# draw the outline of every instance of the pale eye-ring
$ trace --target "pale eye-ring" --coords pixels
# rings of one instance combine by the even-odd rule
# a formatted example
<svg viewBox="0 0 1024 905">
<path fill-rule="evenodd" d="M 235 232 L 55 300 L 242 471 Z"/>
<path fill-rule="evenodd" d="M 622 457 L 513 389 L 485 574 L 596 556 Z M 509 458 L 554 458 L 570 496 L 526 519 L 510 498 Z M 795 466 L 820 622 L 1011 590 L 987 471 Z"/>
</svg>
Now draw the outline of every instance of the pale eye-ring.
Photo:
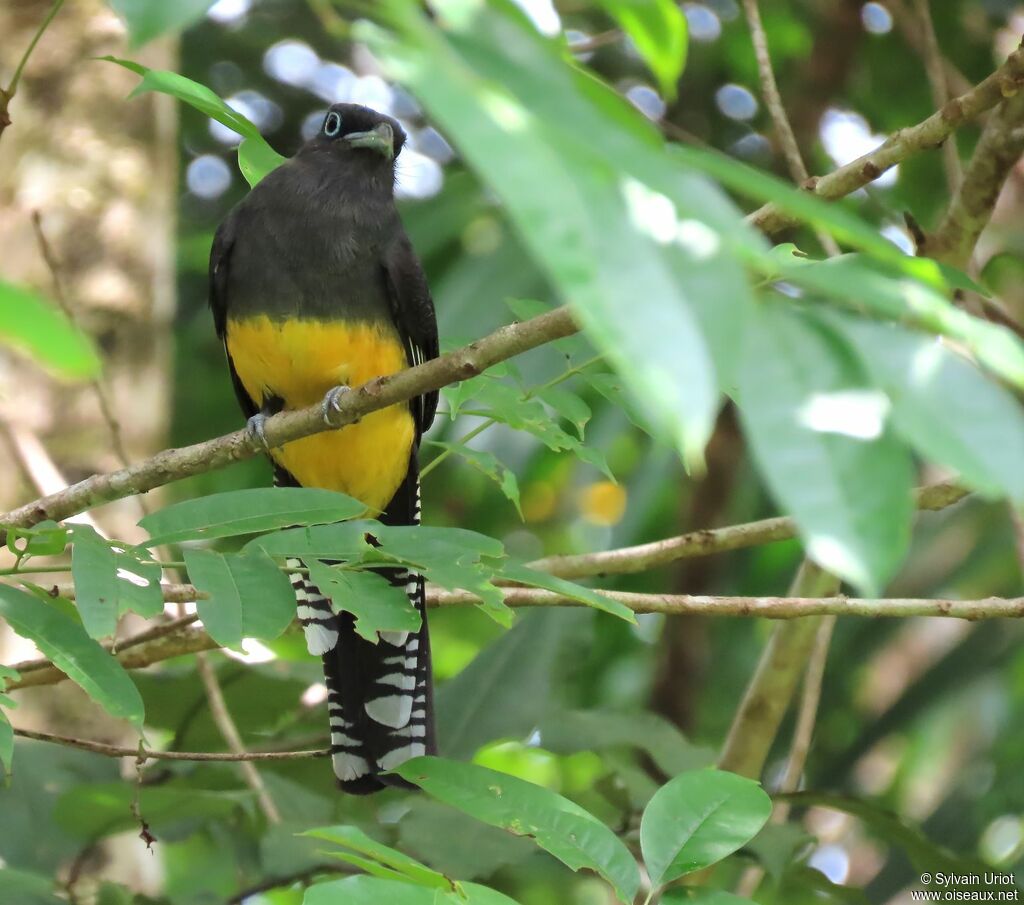
<svg viewBox="0 0 1024 905">
<path fill-rule="evenodd" d="M 341 115 L 335 111 L 331 111 L 327 115 L 324 122 L 323 130 L 325 135 L 332 138 L 337 136 L 341 132 L 342 120 Z"/>
</svg>

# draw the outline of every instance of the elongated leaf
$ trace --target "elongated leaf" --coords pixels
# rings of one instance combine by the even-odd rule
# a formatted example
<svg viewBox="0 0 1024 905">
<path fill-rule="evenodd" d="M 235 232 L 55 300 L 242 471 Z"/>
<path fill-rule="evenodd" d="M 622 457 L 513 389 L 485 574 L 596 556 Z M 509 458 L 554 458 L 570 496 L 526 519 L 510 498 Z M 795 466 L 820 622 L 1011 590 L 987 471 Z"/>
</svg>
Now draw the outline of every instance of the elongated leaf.
<svg viewBox="0 0 1024 905">
<path fill-rule="evenodd" d="M 210 596 L 197 601 L 197 609 L 207 631 L 222 646 L 237 647 L 244 636 L 270 641 L 282 633 L 295 615 L 295 595 L 288 576 L 265 554 L 258 552 L 235 554 L 221 554 L 212 550 L 185 550 L 184 556 L 190 579 L 195 586 Z"/>
<path fill-rule="evenodd" d="M 145 786 L 137 790 L 126 782 L 107 782 L 83 783 L 70 787 L 57 801 L 54 816 L 55 824 L 76 838 L 89 841 L 118 833 L 138 825 L 130 807 L 138 794 L 140 811 L 154 831 L 160 833 L 181 825 L 187 826 L 197 819 L 226 819 L 252 800 L 252 792 L 213 791 L 173 782 L 157 786 Z"/>
<path fill-rule="evenodd" d="M 239 144 L 237 153 L 239 168 L 250 187 L 255 187 L 263 178 L 282 164 L 288 159 L 279 154 L 263 139 L 246 135 Z"/>
<path fill-rule="evenodd" d="M 16 633 L 34 642 L 53 663 L 114 717 L 127 719 L 141 728 L 144 712 L 142 698 L 128 675 L 114 657 L 89 636 L 81 625 L 57 609 L 20 590 L 0 584 L 0 614 Z"/>
<path fill-rule="evenodd" d="M 174 2 L 153 2 L 153 0 L 110 0 L 110 4 L 114 10 L 125 22 L 128 28 L 130 46 L 136 48 L 166 33 L 179 31 L 199 20 L 217 0 L 174 0 Z"/>
<path fill-rule="evenodd" d="M 390 869 L 400 875 L 402 879 L 420 886 L 436 889 L 452 890 L 455 884 L 443 875 L 410 857 L 370 837 L 356 826 L 335 826 L 308 830 L 303 835 L 332 842 L 366 857 Z"/>
<path fill-rule="evenodd" d="M 757 782 L 735 774 L 716 770 L 699 770 L 681 774 L 662 787 L 651 800 L 642 817 L 640 839 L 645 861 L 653 886 L 658 887 L 688 873 L 704 868 L 721 860 L 738 849 L 755 836 L 766 822 L 772 811 L 771 800 Z"/>
<path fill-rule="evenodd" d="M 581 807 L 551 791 L 508 775 L 478 766 L 430 757 L 421 757 L 406 762 L 396 769 L 402 777 L 419 786 L 430 795 L 486 823 L 535 840 L 537 844 L 575 871 L 584 868 L 596 871 L 613 886 L 620 901 L 630 904 L 638 891 L 640 879 L 637 865 L 629 851 L 611 830 Z"/>
<path fill-rule="evenodd" d="M 849 814 L 861 820 L 875 835 L 905 852 L 917 870 L 950 874 L 985 873 L 986 867 L 980 858 L 955 853 L 929 838 L 920 827 L 874 801 L 847 795 L 808 791 L 778 795 L 778 799 L 792 803 L 795 807 L 823 807 Z"/>
<path fill-rule="evenodd" d="M 74 535 L 72 570 L 76 593 L 76 603 L 86 630 L 91 637 L 100 638 L 114 634 L 118 616 L 118 598 L 116 557 L 108 542 L 89 525 L 75 526 Z"/>
<path fill-rule="evenodd" d="M 687 45 L 686 19 L 678 5 L 670 0 L 598 0 L 601 4 L 631 38 L 648 66 L 658 79 L 662 92 L 670 99 L 676 97 L 676 83 L 685 66 Z"/>
<path fill-rule="evenodd" d="M 449 450 L 466 461 L 497 484 L 502 493 L 514 504 L 518 513 L 522 516 L 520 504 L 520 495 L 518 483 L 515 473 L 502 463 L 493 453 L 468 447 L 463 444 L 437 441 L 425 441 L 431 445 L 442 449 Z"/>
<path fill-rule="evenodd" d="M 766 483 L 777 501 L 795 518 L 810 555 L 822 566 L 856 585 L 864 594 L 875 594 L 899 566 L 908 547 L 912 514 L 912 469 L 908 452 L 895 440 L 886 425 L 887 398 L 868 384 L 849 350 L 836 337 L 819 330 L 787 305 L 764 305 L 747 335 L 738 401 L 744 430 Z"/>
<path fill-rule="evenodd" d="M 66 905 L 66 900 L 58 897 L 55 893 L 55 878 L 7 867 L 0 867 L 0 901 L 21 905 Z"/>
<path fill-rule="evenodd" d="M 3 773 L 10 774 L 12 771 L 14 747 L 14 736 L 13 729 L 4 711 L 0 708 L 0 767 L 4 768 L 0 776 L 1 780 L 3 777 Z M 0 695 L 0 702 L 6 696 Z"/>
<path fill-rule="evenodd" d="M 1024 345 L 1004 327 L 981 320 L 956 307 L 937 289 L 920 281 L 881 269 L 856 255 L 845 255 L 822 261 L 809 261 L 780 253 L 775 259 L 780 264 L 780 275 L 792 282 L 859 308 L 866 307 L 888 318 L 910 322 L 962 342 L 977 359 L 1014 386 L 1024 390 Z"/>
<path fill-rule="evenodd" d="M 526 739 L 553 704 L 554 673 L 561 654 L 566 648 L 575 613 L 554 608 L 545 608 L 523 614 L 508 632 L 479 652 L 476 657 L 462 672 L 440 686 L 437 693 L 438 735 L 445 755 L 454 758 L 471 758 L 483 744 L 499 739 Z"/>
<path fill-rule="evenodd" d="M 546 41 L 504 3 L 478 5 L 471 16 L 448 0 L 438 5 L 454 33 L 445 37 L 425 21 L 416 3 L 390 0 L 387 5 L 404 27 L 398 40 L 366 25 L 360 32 L 392 75 L 410 86 L 458 145 L 465 158 L 500 196 L 530 250 L 578 314 L 589 336 L 625 378 L 652 424 L 692 462 L 699 461 L 720 401 L 713 362 L 691 305 L 696 293 L 672 263 L 685 249 L 675 241 L 679 217 L 671 199 L 648 187 L 649 175 L 624 176 L 604 155 L 605 135 L 619 132 L 635 159 L 622 154 L 617 163 L 639 169 L 649 161 L 656 138 L 632 118 L 639 115 L 600 95 L 611 110 L 598 113 L 597 104 L 580 97 L 576 76 L 564 63 L 556 45 Z M 703 250 L 723 274 L 731 265 L 713 228 Z M 578 129 L 597 120 L 598 128 Z M 629 125 L 617 130 L 618 119 Z"/>
<path fill-rule="evenodd" d="M 285 487 L 277 488 L 267 487 L 224 492 L 177 503 L 144 517 L 138 524 L 151 535 L 150 546 L 192 539 L 205 539 L 262 532 L 285 527 L 324 524 L 356 518 L 366 513 L 365 505 L 344 494 L 322 489 Z"/>
<path fill-rule="evenodd" d="M 367 572 L 348 570 L 330 566 L 318 560 L 306 560 L 310 579 L 322 593 L 330 598 L 335 610 L 352 613 L 355 618 L 354 631 L 367 640 L 377 644 L 379 631 L 417 631 L 421 623 L 420 615 L 411 604 L 403 587 L 393 587 L 383 576 Z"/>
<path fill-rule="evenodd" d="M 96 376 L 100 370 L 100 362 L 91 340 L 83 334 L 54 306 L 29 289 L 0 281 L 0 342 L 13 345 L 25 351 L 48 369 L 64 377 L 79 379 Z"/>
<path fill-rule="evenodd" d="M 150 69 L 137 63 L 111 56 L 106 56 L 101 59 L 123 66 L 141 76 L 143 82 L 132 92 L 132 97 L 151 91 L 167 94 L 187 104 L 239 134 L 242 139 L 238 147 L 239 168 L 250 185 L 254 185 L 286 159 L 275 152 L 262 136 L 257 126 L 246 117 L 232 108 L 208 87 L 174 72 Z"/>
<path fill-rule="evenodd" d="M 355 876 L 313 885 L 307 890 L 303 899 L 303 905 L 382 905 L 478 905 L 517 905 L 512 899 L 490 888 L 471 883 L 459 884 L 459 891 L 442 891 L 399 881 L 365 876 Z"/>
<path fill-rule="evenodd" d="M 667 892 L 659 901 L 665 905 L 707 905 L 749 905 L 753 901 L 720 889 L 706 888 L 687 888 Z"/>
<path fill-rule="evenodd" d="M 588 710 L 584 711 L 558 711 L 546 717 L 539 727 L 540 745 L 545 749 L 557 753 L 572 753 L 580 751 L 598 751 L 614 747 L 635 747 L 647 752 L 662 772 L 669 776 L 710 766 L 715 762 L 715 754 L 711 749 L 693 746 L 673 724 L 651 712 L 619 712 L 607 710 Z"/>
<path fill-rule="evenodd" d="M 958 471 L 971 486 L 991 496 L 1007 495 L 1019 505 L 1024 505 L 1024 408 L 1010 393 L 984 376 L 976 367 L 934 337 L 912 332 L 901 327 L 829 312 L 826 320 L 845 336 L 877 383 L 885 389 L 892 403 L 892 418 L 895 428 L 925 456 Z"/>
<path fill-rule="evenodd" d="M 594 590 L 567 580 L 532 569 L 524 564 L 508 560 L 502 567 L 502 577 L 510 581 L 548 590 L 563 595 L 597 609 L 611 614 L 636 625 L 636 616 L 630 608 Z"/>
</svg>

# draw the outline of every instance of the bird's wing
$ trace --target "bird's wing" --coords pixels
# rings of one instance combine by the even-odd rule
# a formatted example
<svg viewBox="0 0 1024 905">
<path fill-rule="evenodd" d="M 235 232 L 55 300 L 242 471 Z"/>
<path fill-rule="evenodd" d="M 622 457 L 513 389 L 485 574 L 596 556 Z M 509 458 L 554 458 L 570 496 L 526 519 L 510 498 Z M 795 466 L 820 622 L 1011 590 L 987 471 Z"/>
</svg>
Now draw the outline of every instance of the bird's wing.
<svg viewBox="0 0 1024 905">
<path fill-rule="evenodd" d="M 209 302 L 213 315 L 216 331 L 223 344 L 236 396 L 245 416 L 248 418 L 260 412 L 260 405 L 249 396 L 242 383 L 227 348 L 226 337 L 226 328 L 230 277 L 231 255 L 235 240 L 236 218 L 233 211 L 220 225 L 215 235 L 211 249 L 209 269 Z"/>
<path fill-rule="evenodd" d="M 409 366 L 415 366 L 438 356 L 439 348 L 435 309 L 423 269 L 404 231 L 400 231 L 385 253 L 383 265 L 392 313 L 406 349 Z M 417 427 L 417 436 L 422 436 L 432 422 L 438 402 L 438 391 L 433 391 L 415 399 L 412 405 Z"/>
</svg>

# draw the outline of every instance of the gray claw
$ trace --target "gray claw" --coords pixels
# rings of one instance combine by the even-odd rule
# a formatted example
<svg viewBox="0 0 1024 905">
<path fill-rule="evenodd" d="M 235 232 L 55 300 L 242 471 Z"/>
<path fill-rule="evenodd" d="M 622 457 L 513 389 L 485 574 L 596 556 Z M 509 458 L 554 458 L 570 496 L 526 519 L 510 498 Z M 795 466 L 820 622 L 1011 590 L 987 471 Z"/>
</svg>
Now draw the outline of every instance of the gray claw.
<svg viewBox="0 0 1024 905">
<path fill-rule="evenodd" d="M 324 396 L 321 407 L 324 422 L 330 426 L 332 423 L 332 413 L 339 411 L 341 398 L 351 390 L 347 385 L 340 385 L 332 388 Z"/>
<path fill-rule="evenodd" d="M 270 448 L 265 431 L 265 425 L 268 417 L 260 412 L 247 419 L 246 430 L 250 438 L 261 445 L 265 451 L 269 452 Z"/>
</svg>

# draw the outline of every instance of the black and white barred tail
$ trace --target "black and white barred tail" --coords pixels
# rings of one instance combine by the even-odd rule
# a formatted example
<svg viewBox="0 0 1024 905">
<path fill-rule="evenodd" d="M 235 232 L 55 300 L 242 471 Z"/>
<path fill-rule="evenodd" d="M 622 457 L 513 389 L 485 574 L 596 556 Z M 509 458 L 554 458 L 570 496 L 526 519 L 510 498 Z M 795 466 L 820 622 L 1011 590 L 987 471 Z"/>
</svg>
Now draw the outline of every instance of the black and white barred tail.
<svg viewBox="0 0 1024 905">
<path fill-rule="evenodd" d="M 403 586 L 422 619 L 418 632 L 383 632 L 375 645 L 356 634 L 350 613 L 334 614 L 330 602 L 303 573 L 292 572 L 292 583 L 296 593 L 299 620 L 303 627 L 309 652 L 322 657 L 327 688 L 333 769 L 343 791 L 364 795 L 388 786 L 406 786 L 399 777 L 382 775 L 410 758 L 436 753 L 433 714 L 431 663 L 423 577 L 403 569 L 374 570 L 394 586 Z M 380 521 L 393 524 L 419 524 L 419 489 L 414 467 Z M 302 562 L 292 559 L 288 564 L 298 569 Z"/>
</svg>

